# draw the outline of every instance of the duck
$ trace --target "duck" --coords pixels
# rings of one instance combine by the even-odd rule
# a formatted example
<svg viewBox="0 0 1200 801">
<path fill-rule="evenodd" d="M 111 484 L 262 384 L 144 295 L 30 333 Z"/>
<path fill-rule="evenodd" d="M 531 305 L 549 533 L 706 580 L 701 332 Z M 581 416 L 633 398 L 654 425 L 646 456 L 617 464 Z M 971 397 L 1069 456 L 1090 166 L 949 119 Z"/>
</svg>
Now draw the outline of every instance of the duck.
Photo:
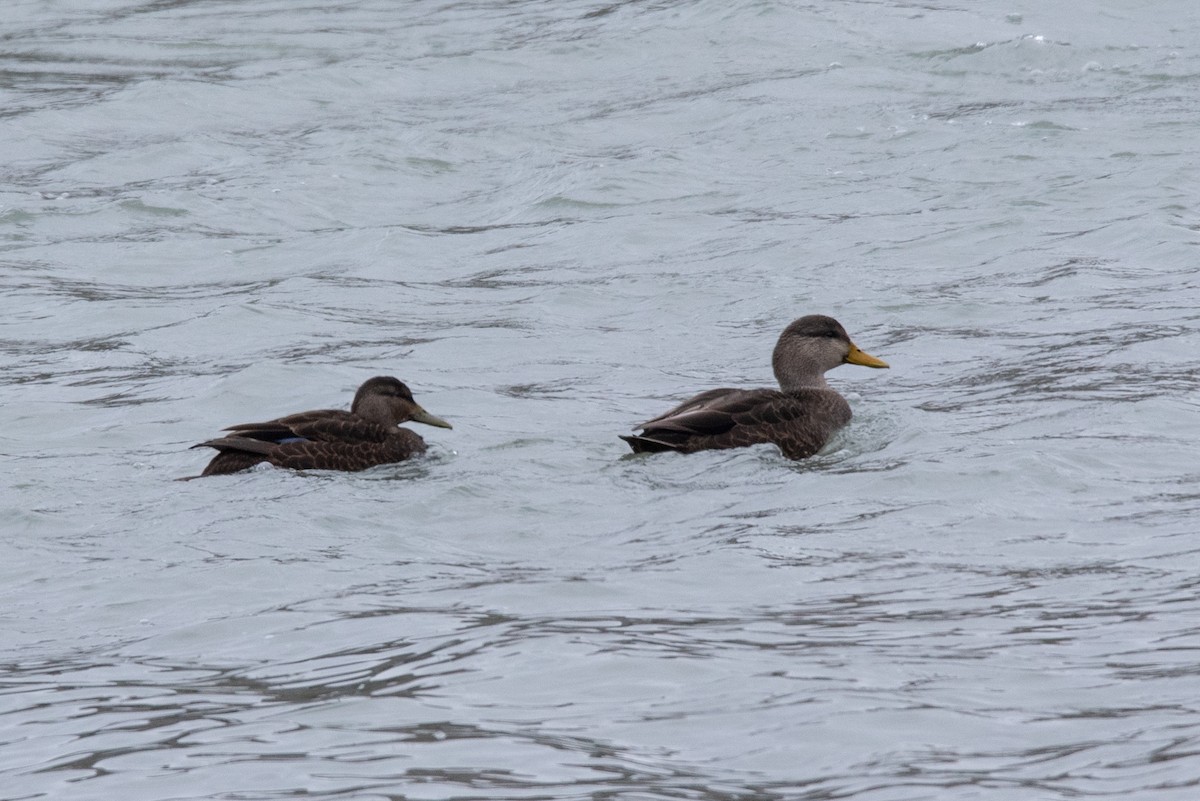
<svg viewBox="0 0 1200 801">
<path fill-rule="evenodd" d="M 263 462 L 280 467 L 300 470 L 314 469 L 356 472 L 380 465 L 400 462 L 425 452 L 428 447 L 420 435 L 399 425 L 409 421 L 450 429 L 452 424 L 429 413 L 416 402 L 410 389 L 396 377 L 376 376 L 364 382 L 356 391 L 350 411 L 327 409 L 302 412 L 259 423 L 238 424 L 222 429 L 231 433 L 191 446 L 195 448 L 212 448 L 218 451 L 200 475 L 193 478 L 236 473 Z"/>
<path fill-rule="evenodd" d="M 751 389 L 721 388 L 704 391 L 661 415 L 636 426 L 640 433 L 620 436 L 635 453 L 674 452 L 685 453 L 774 443 L 787 459 L 800 460 L 818 453 L 836 431 L 851 421 L 852 411 L 846 399 L 827 384 L 824 373 L 845 363 L 875 368 L 889 368 L 888 363 L 859 349 L 836 319 L 815 313 L 795 320 L 783 330 L 773 351 L 772 367 L 780 389 Z"/>
</svg>

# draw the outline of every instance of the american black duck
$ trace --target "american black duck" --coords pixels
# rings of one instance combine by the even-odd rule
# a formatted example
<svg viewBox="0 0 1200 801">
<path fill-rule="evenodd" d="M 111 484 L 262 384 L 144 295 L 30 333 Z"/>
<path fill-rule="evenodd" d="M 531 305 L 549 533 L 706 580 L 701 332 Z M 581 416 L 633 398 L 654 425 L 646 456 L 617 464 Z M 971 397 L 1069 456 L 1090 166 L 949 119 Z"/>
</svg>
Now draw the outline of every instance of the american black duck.
<svg viewBox="0 0 1200 801">
<path fill-rule="evenodd" d="M 848 402 L 827 384 L 823 373 L 846 362 L 881 369 L 889 364 L 858 349 L 839 322 L 824 315 L 809 315 L 793 321 L 782 333 L 773 352 L 772 365 L 780 390 L 720 388 L 703 392 L 671 410 L 638 426 L 642 432 L 622 437 L 636 453 L 670 451 L 689 453 L 701 450 L 734 448 L 774 442 L 788 459 L 804 459 L 819 451 L 835 431 L 850 421 L 852 414 Z"/>
<path fill-rule="evenodd" d="M 426 451 L 426 442 L 416 433 L 398 425 L 404 422 L 412 421 L 450 429 L 449 423 L 427 412 L 416 403 L 409 388 L 396 378 L 380 376 L 369 379 L 358 388 L 349 412 L 331 409 L 302 412 L 265 422 L 235 425 L 224 430 L 232 433 L 192 446 L 213 448 L 218 451 L 199 477 L 239 472 L 263 461 L 284 468 L 359 471 L 378 465 L 402 461 Z"/>
</svg>

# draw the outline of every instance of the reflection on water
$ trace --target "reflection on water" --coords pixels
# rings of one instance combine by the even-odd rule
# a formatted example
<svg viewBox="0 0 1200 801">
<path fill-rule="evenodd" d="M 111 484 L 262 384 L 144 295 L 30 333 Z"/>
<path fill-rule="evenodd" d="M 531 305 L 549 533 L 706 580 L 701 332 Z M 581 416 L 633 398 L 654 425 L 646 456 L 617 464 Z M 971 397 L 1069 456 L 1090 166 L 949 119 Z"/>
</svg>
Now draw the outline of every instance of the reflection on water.
<svg viewBox="0 0 1200 801">
<path fill-rule="evenodd" d="M 1197 437 L 1193 153 L 1196 8 L 1183 3 L 1079 15 L 1052 8 L 668 3 L 228 4 L 117 1 L 84 10 L 28 2 L 9 9 L 0 69 L 0 225 L 5 486 L 0 513 L 4 644 L 0 654 L 0 794 L 9 799 L 330 798 L 892 799 L 1113 797 L 1191 800 L 1196 788 Z M 707 387 L 770 384 L 769 350 L 787 320 L 832 313 L 894 366 L 884 378 L 832 371 L 856 417 L 816 458 L 792 464 L 771 448 L 635 458 L 615 437 L 671 402 Z M 201 466 L 189 446 L 230 420 L 342 405 L 366 376 L 397 374 L 456 425 L 421 460 L 351 475 L 261 470 L 205 482 L 175 483 Z"/>
</svg>

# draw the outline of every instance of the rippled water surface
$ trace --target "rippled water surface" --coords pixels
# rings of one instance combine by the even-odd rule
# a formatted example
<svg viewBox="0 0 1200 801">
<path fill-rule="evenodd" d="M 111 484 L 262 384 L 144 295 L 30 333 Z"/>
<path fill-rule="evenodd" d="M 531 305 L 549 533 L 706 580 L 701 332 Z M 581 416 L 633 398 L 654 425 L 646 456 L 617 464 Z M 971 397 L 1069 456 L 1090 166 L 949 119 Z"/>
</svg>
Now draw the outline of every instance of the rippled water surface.
<svg viewBox="0 0 1200 801">
<path fill-rule="evenodd" d="M 0 799 L 862 799 L 1200 798 L 1200 356 L 1199 6 L 1192 2 L 616 2 L 52 2 L 9 2 L 0 29 L 0 397 L 3 504 L 0 508 Z M 811 311 L 832 314 L 891 371 L 841 367 L 829 376 L 855 407 L 855 420 L 817 458 L 792 464 L 771 448 L 633 458 L 615 436 L 701 388 L 770 383 L 769 352 L 785 323 Z M 454 430 L 424 428 L 428 457 L 353 475 L 272 470 L 184 483 L 208 457 L 188 448 L 226 425 L 310 408 L 345 407 L 358 383 L 375 374 L 397 374 Z"/>
</svg>

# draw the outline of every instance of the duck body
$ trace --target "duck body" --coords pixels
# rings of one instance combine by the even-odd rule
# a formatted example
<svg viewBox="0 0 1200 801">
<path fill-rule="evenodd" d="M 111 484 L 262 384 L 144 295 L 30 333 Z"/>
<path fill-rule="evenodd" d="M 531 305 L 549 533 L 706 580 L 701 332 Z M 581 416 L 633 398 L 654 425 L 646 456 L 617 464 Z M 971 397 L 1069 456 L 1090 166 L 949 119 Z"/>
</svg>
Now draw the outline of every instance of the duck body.
<svg viewBox="0 0 1200 801">
<path fill-rule="evenodd" d="M 759 444 L 774 443 L 788 459 L 803 459 L 817 453 L 834 433 L 849 422 L 852 415 L 849 405 L 841 395 L 831 389 L 807 389 L 789 393 L 764 388 L 749 390 L 722 388 L 702 393 L 660 416 L 641 424 L 642 434 L 622 436 L 635 453 L 670 451 L 692 453 L 697 451 L 744 447 Z"/>
<path fill-rule="evenodd" d="M 837 321 L 822 315 L 809 315 L 792 322 L 781 335 L 773 353 L 773 368 L 781 389 L 748 389 L 722 388 L 705 391 L 665 413 L 638 426 L 642 432 L 622 437 L 635 453 L 670 451 L 689 453 L 704 450 L 735 448 L 767 443 L 775 444 L 788 459 L 803 459 L 816 454 L 836 431 L 851 421 L 852 412 L 848 402 L 825 382 L 824 372 L 841 364 L 850 363 L 882 368 L 889 365 L 857 348 Z"/>
<path fill-rule="evenodd" d="M 448 423 L 428 413 L 415 402 L 407 386 L 392 377 L 376 377 L 367 381 L 359 388 L 350 411 L 331 409 L 307 411 L 264 422 L 234 425 L 225 429 L 229 434 L 197 444 L 194 448 L 209 447 L 218 451 L 203 471 L 200 477 L 240 472 L 262 462 L 285 468 L 359 471 L 380 465 L 403 461 L 427 451 L 425 441 L 416 433 L 398 425 L 409 420 L 450 429 Z"/>
</svg>

